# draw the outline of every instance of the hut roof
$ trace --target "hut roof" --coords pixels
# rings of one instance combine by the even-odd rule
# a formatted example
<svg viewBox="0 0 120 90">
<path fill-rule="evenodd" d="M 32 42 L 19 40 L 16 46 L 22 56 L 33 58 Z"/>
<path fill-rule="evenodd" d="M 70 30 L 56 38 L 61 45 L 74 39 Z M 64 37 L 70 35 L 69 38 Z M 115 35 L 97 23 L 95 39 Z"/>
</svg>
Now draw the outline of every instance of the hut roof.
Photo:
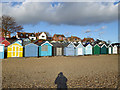
<svg viewBox="0 0 120 90">
<path fill-rule="evenodd" d="M 32 42 L 28 41 L 23 41 L 23 46 L 27 45 L 28 44 Z"/>
<path fill-rule="evenodd" d="M 66 42 L 68 43 L 62 43 L 63 47 L 67 47 L 70 43 Z"/>
<path fill-rule="evenodd" d="M 62 44 L 62 43 L 55 42 L 57 43 L 50 43 L 55 47 L 59 46 L 58 47 L 64 46 Z"/>
<path fill-rule="evenodd" d="M 38 41 L 37 45 L 41 46 L 44 42 L 45 44 L 45 41 L 44 41 L 40 43 Z"/>
<path fill-rule="evenodd" d="M 94 46 L 90 43 L 86 44 L 88 43 L 84 44 L 86 45 L 82 45 L 85 47 L 89 44 L 92 46 Z"/>
<path fill-rule="evenodd" d="M 51 44 L 52 47 L 53 45 L 48 41 L 44 41 L 40 43 L 38 41 L 37 45 L 41 46 L 42 44 L 47 43 L 47 42 Z"/>
<path fill-rule="evenodd" d="M 108 44 L 101 44 L 100 43 L 100 47 L 103 47 L 103 45 L 106 45 L 104 46 L 108 47 Z"/>
<path fill-rule="evenodd" d="M 77 47 L 79 44 L 80 43 L 75 43 L 73 44 Z"/>
<path fill-rule="evenodd" d="M 116 46 L 120 47 L 120 43 L 113 43 L 112 46 L 118 45 Z"/>
<path fill-rule="evenodd" d="M 7 38 L 5 39 L 11 43 L 11 44 L 17 41 L 17 39 L 15 38 Z"/>
</svg>

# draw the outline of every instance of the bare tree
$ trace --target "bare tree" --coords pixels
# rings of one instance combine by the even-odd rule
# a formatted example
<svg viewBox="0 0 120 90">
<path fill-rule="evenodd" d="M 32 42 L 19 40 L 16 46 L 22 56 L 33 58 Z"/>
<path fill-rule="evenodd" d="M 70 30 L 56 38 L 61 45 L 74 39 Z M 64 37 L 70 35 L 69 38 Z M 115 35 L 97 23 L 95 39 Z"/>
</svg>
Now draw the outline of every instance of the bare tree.
<svg viewBox="0 0 120 90">
<path fill-rule="evenodd" d="M 2 25 L 2 32 L 3 30 L 5 34 L 5 38 L 6 38 L 7 32 L 8 30 L 10 33 L 14 33 L 22 30 L 24 28 L 22 26 L 17 24 L 14 18 L 9 16 L 4 15 L 1 17 Z"/>
</svg>

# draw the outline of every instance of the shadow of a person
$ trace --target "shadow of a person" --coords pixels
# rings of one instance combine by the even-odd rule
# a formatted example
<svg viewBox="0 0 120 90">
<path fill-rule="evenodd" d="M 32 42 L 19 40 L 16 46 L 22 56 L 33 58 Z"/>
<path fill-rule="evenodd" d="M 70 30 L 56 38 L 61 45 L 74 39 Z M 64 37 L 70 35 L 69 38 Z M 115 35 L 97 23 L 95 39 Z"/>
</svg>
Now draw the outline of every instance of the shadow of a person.
<svg viewBox="0 0 120 90">
<path fill-rule="evenodd" d="M 64 76 L 62 72 L 60 72 L 57 77 L 55 81 L 55 84 L 57 84 L 57 88 L 58 90 L 62 89 L 66 90 L 65 89 L 67 90 L 67 86 L 66 81 L 67 83 L 67 78 Z"/>
</svg>

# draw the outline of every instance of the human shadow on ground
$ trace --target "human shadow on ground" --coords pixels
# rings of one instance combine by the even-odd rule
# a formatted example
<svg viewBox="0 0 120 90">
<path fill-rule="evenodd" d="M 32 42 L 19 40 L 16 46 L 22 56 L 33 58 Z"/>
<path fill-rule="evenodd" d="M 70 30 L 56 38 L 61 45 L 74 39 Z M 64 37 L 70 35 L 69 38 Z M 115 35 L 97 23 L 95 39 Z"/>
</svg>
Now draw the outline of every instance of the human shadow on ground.
<svg viewBox="0 0 120 90">
<path fill-rule="evenodd" d="M 62 89 L 67 90 L 67 83 L 66 85 L 67 81 L 67 78 L 62 74 L 64 73 L 60 72 L 57 77 L 55 81 L 55 84 L 57 84 L 57 90 L 64 90 Z"/>
</svg>

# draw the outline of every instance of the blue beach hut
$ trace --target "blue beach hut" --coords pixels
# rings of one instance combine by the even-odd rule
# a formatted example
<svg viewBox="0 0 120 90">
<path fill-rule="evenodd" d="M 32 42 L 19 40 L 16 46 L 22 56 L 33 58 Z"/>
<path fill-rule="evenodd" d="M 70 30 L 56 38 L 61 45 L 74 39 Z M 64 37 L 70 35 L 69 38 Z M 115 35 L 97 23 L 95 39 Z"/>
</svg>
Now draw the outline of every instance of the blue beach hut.
<svg viewBox="0 0 120 90">
<path fill-rule="evenodd" d="M 77 45 L 76 49 L 76 53 L 77 57 L 79 55 L 84 55 L 84 49 L 85 49 L 81 42 Z"/>
<path fill-rule="evenodd" d="M 2 44 L 0 44 L 0 59 L 4 59 L 4 45 Z"/>
<path fill-rule="evenodd" d="M 90 44 L 86 44 L 85 47 L 85 55 L 92 55 L 92 45 Z"/>
<path fill-rule="evenodd" d="M 30 43 L 25 45 L 24 54 L 25 57 L 38 57 L 38 45 L 37 45 L 33 43 Z"/>
<path fill-rule="evenodd" d="M 53 45 L 47 41 L 41 43 L 37 43 L 38 46 L 39 44 L 39 56 L 52 56 L 52 47 Z"/>
<path fill-rule="evenodd" d="M 67 56 L 75 56 L 76 54 L 75 49 L 76 51 L 76 47 L 72 42 L 67 44 L 66 45 L 64 49 L 64 55 Z"/>
</svg>

